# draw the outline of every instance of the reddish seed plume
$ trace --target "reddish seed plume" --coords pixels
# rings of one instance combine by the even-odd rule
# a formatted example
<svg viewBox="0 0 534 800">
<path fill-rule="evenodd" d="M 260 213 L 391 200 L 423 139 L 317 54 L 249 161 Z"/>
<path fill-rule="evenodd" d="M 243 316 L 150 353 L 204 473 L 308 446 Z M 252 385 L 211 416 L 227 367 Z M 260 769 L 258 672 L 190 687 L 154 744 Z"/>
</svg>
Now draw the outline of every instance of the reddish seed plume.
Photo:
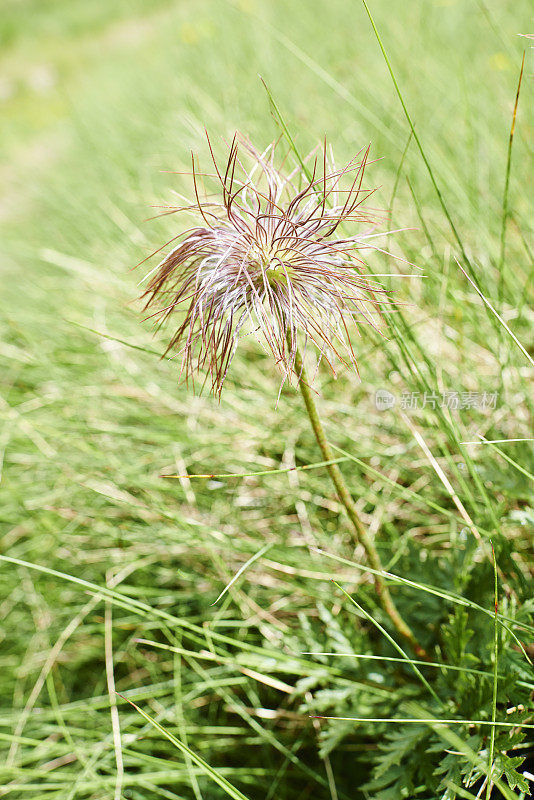
<svg viewBox="0 0 534 800">
<path fill-rule="evenodd" d="M 364 237 L 378 220 L 362 206 L 372 192 L 362 186 L 369 150 L 362 152 L 343 169 L 335 169 L 325 144 L 322 154 L 312 153 L 294 170 L 284 171 L 275 164 L 287 162 L 288 157 L 277 160 L 277 145 L 271 145 L 262 153 L 236 135 L 230 146 L 226 164 L 220 168 L 208 139 L 214 170 L 212 175 L 198 171 L 193 157 L 192 183 L 195 203 L 170 212 L 196 212 L 199 222 L 172 240 L 175 244 L 153 271 L 143 297 L 160 325 L 177 322 L 167 349 L 182 357 L 182 373 L 188 378 L 204 372 L 214 394 L 220 394 L 240 338 L 251 333 L 272 353 L 285 378 L 293 373 L 297 346 L 313 345 L 334 371 L 336 360 L 357 366 L 351 338 L 360 323 L 379 326 L 381 307 L 387 303 L 386 291 L 376 280 L 366 277 L 360 251 L 371 246 Z M 206 193 L 206 179 L 216 182 L 216 193 Z M 350 236 L 343 236 L 340 228 L 358 231 Z"/>
</svg>

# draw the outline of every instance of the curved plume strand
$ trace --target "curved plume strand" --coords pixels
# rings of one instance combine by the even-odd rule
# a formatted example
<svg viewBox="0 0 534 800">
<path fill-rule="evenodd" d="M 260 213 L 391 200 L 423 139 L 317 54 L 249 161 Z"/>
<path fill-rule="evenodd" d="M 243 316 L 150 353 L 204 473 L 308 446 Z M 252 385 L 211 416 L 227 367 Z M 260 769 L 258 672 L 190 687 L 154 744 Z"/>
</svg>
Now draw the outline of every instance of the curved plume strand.
<svg viewBox="0 0 534 800">
<path fill-rule="evenodd" d="M 351 336 L 362 321 L 380 330 L 381 308 L 388 305 L 385 288 L 373 277 L 365 277 L 360 249 L 378 249 L 368 242 L 370 228 L 377 224 L 378 216 L 361 207 L 373 191 L 362 187 L 369 154 L 369 147 L 342 169 L 336 169 L 325 143 L 320 158 L 316 150 L 288 174 L 275 166 L 277 142 L 260 153 L 247 141 L 234 136 L 225 166 L 219 166 L 208 138 L 215 174 L 200 173 L 192 156 L 192 178 L 195 203 L 163 213 L 196 212 L 201 223 L 172 239 L 173 248 L 149 274 L 150 280 L 143 296 L 160 326 L 176 318 L 180 319 L 167 347 L 182 358 L 181 374 L 187 379 L 206 369 L 213 393 L 220 395 L 240 338 L 252 333 L 274 358 L 286 381 L 294 372 L 298 341 L 312 345 L 335 373 L 335 360 L 357 367 Z M 335 238 L 340 226 L 360 227 L 359 234 Z M 203 190 L 204 178 L 217 182 L 218 192 L 208 194 Z"/>
</svg>

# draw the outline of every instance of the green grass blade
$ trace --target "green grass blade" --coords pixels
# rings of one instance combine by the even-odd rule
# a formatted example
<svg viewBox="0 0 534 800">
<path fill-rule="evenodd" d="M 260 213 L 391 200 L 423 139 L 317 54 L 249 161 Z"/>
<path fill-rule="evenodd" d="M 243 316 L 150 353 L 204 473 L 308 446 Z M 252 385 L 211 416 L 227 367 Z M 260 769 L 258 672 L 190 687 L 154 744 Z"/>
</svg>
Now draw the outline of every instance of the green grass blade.
<svg viewBox="0 0 534 800">
<path fill-rule="evenodd" d="M 235 800 L 249 800 L 246 796 L 229 782 L 225 777 L 221 775 L 196 753 L 187 746 L 132 701 L 121 695 L 118 695 L 135 708 L 148 722 L 174 745 L 181 753 L 185 755 L 201 769 L 204 774 L 216 783 L 225 791 L 227 795 Z"/>
<path fill-rule="evenodd" d="M 333 582 L 347 598 L 360 612 L 365 618 L 372 622 L 375 626 L 401 655 L 403 658 L 412 668 L 417 677 L 440 706 L 442 704 L 441 700 L 419 669 L 417 663 L 408 656 L 408 655 L 396 641 L 380 623 L 376 620 L 338 583 L 334 580 Z"/>
</svg>

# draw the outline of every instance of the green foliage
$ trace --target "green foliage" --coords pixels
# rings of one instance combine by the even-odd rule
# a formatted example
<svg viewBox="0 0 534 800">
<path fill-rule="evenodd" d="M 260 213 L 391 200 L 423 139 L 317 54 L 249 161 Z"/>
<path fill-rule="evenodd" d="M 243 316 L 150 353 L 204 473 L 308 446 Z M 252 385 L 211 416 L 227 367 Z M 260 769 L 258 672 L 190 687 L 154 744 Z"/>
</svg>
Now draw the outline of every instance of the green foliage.
<svg viewBox="0 0 534 800">
<path fill-rule="evenodd" d="M 439 704 L 414 677 L 408 663 L 389 662 L 385 659 L 397 654 L 386 642 L 373 642 L 373 653 L 381 652 L 384 658 L 366 662 L 364 652 L 359 659 L 343 659 L 343 676 L 350 680 L 371 679 L 375 690 L 383 687 L 390 692 L 373 696 L 360 688 L 332 690 L 310 686 L 313 696 L 304 706 L 304 711 L 328 717 L 392 718 L 392 722 L 373 734 L 378 744 L 372 762 L 371 778 L 362 788 L 372 796 L 392 800 L 417 796 L 454 800 L 458 796 L 453 786 L 478 787 L 487 775 L 488 747 L 489 727 L 484 721 L 491 722 L 492 698 L 491 646 L 493 625 L 490 617 L 472 609 L 458 606 L 440 622 L 435 617 L 434 622 L 439 629 L 439 642 L 435 651 L 435 659 L 442 667 L 420 667 L 439 697 Z M 520 724 L 532 719 L 524 710 L 510 713 L 511 704 L 522 709 L 529 708 L 533 672 L 523 656 L 511 647 L 504 647 L 509 637 L 506 633 L 500 637 L 504 649 L 499 653 L 499 670 L 497 720 L 512 726 L 496 730 L 493 780 L 504 778 L 510 789 L 519 788 L 528 794 L 529 788 L 520 768 L 525 759 L 525 755 L 514 755 L 526 738 Z M 397 721 L 411 716 L 414 700 L 430 719 L 474 720 L 453 727 L 479 759 L 478 763 L 465 757 L 464 753 L 451 751 L 442 737 L 428 724 Z M 321 733 L 322 751 L 327 754 L 337 747 L 350 749 L 350 742 L 369 735 L 368 725 L 341 720 L 327 720 Z M 325 651 L 334 652 L 338 634 L 325 644 Z"/>
<path fill-rule="evenodd" d="M 0 144 L 0 553 L 15 560 L 0 562 L 0 785 L 9 800 L 220 799 L 231 793 L 254 800 L 380 800 L 485 797 L 493 712 L 496 720 L 491 800 L 528 795 L 533 719 L 532 480 L 532 367 L 456 266 L 455 256 L 472 275 L 527 350 L 531 342 L 532 221 L 529 55 L 513 143 L 504 268 L 500 268 L 506 152 L 522 48 L 532 11 L 527 0 L 392 3 L 374 0 L 370 4 L 400 87 L 462 244 L 455 240 L 407 125 L 362 5 L 341 0 L 243 0 L 170 3 L 8 0 L 1 15 Z M 346 371 L 336 381 L 320 366 L 317 399 L 344 475 L 389 573 L 396 603 L 433 662 L 414 664 L 403 658 L 370 618 L 395 635 L 377 602 L 371 580 L 323 469 L 293 470 L 321 458 L 295 392 L 286 385 L 276 405 L 280 375 L 266 355 L 246 340 L 237 356 L 221 404 L 178 384 L 178 363 L 157 358 L 164 346 L 134 305 L 143 271 L 129 268 L 178 232 L 175 216 L 149 221 L 153 204 L 168 204 L 190 190 L 183 177 L 192 149 L 207 157 L 203 129 L 207 125 L 216 148 L 239 127 L 261 146 L 279 134 L 257 74 L 264 76 L 300 152 L 329 136 L 341 164 L 372 139 L 371 185 L 378 185 L 375 204 L 390 211 L 389 249 L 423 269 L 424 280 L 392 277 L 414 269 L 381 253 L 365 253 L 397 303 L 384 338 L 364 330 L 358 350 L 361 383 Z M 497 409 L 398 408 L 402 394 L 499 391 Z M 373 393 L 383 386 L 397 396 L 396 408 L 379 413 Z M 490 539 L 499 569 L 497 647 L 494 638 L 494 576 Z M 246 478 L 162 479 L 162 474 L 246 474 Z M 366 617 L 331 583 L 333 578 L 368 613 Z M 493 665 L 497 666 L 497 704 L 493 709 Z"/>
</svg>

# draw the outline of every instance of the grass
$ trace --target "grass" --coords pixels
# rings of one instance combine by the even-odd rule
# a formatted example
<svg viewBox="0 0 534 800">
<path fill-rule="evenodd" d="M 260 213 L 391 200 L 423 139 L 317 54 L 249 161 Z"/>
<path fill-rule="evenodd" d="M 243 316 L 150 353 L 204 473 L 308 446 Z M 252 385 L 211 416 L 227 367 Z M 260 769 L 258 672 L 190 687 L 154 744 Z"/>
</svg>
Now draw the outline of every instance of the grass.
<svg viewBox="0 0 534 800">
<path fill-rule="evenodd" d="M 2 13 L 0 168 L 0 384 L 0 553 L 0 699 L 0 796 L 56 800 L 87 798 L 381 798 L 525 797 L 532 765 L 532 557 L 532 273 L 532 60 L 525 34 L 532 20 L 528 2 L 425 2 L 368 4 L 414 129 L 407 121 L 363 4 L 255 0 L 92 4 L 11 0 Z M 177 363 L 158 357 L 166 342 L 143 323 L 135 301 L 142 272 L 129 269 L 176 232 L 176 218 L 147 221 L 156 205 L 187 189 L 184 177 L 161 170 L 188 170 L 191 148 L 205 157 L 204 124 L 218 147 L 239 128 L 264 145 L 280 133 L 261 74 L 299 154 L 327 135 L 341 163 L 371 140 L 376 204 L 391 210 L 391 247 L 422 270 L 374 253 L 369 262 L 375 274 L 421 273 L 425 278 L 386 278 L 399 304 L 385 340 L 365 331 L 360 344 L 361 381 L 320 372 L 320 405 L 330 442 L 364 523 L 375 539 L 394 600 L 433 660 L 424 665 L 399 641 L 377 603 L 363 550 L 351 548 L 351 534 L 294 390 L 286 386 L 276 407 L 279 377 L 265 353 L 246 341 L 237 356 L 220 404 L 177 383 Z M 400 399 L 449 392 L 498 394 L 494 408 L 402 408 Z M 397 396 L 395 409 L 377 411 L 374 391 L 385 388 Z M 418 147 L 420 143 L 457 234 L 455 239 Z M 526 58 L 512 142 L 510 134 L 524 45 Z M 497 588 L 490 542 L 496 550 Z"/>
</svg>

